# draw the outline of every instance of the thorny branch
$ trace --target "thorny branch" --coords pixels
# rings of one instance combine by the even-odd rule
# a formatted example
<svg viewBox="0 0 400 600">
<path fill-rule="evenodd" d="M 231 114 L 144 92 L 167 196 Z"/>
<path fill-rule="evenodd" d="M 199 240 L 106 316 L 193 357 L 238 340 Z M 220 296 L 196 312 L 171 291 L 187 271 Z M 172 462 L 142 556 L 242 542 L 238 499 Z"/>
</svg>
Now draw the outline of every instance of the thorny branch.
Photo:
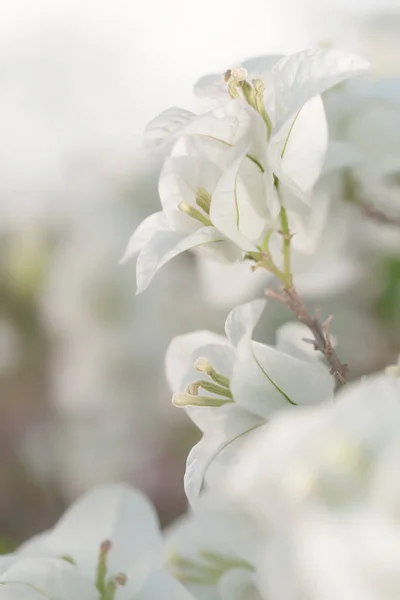
<svg viewBox="0 0 400 600">
<path fill-rule="evenodd" d="M 313 335 L 313 340 L 304 340 L 313 344 L 314 348 L 322 353 L 329 364 L 331 368 L 331 373 L 335 378 L 338 385 L 343 387 L 347 382 L 348 365 L 341 363 L 332 345 L 329 328 L 333 317 L 329 317 L 325 322 L 321 323 L 317 316 L 311 317 L 295 288 L 292 286 L 287 288 L 283 288 L 283 295 L 270 290 L 266 291 L 268 295 L 285 303 L 302 323 L 308 327 Z"/>
</svg>

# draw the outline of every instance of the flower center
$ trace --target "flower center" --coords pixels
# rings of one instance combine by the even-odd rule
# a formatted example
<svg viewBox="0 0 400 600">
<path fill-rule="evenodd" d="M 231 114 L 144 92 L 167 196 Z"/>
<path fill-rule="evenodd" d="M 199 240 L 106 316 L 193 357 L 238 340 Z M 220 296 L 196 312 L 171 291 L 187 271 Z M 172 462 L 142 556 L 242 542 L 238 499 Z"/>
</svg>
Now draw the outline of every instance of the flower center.
<svg viewBox="0 0 400 600">
<path fill-rule="evenodd" d="M 168 563 L 175 577 L 183 583 L 194 583 L 206 585 L 215 585 L 224 573 L 232 569 L 238 568 L 252 570 L 254 569 L 250 564 L 243 560 L 207 551 L 199 550 L 197 553 L 199 558 L 193 559 L 184 558 L 178 555 L 173 555 L 169 558 Z"/>
<path fill-rule="evenodd" d="M 272 123 L 265 107 L 264 93 L 265 91 L 265 85 L 263 80 L 258 78 L 248 82 L 247 79 L 248 75 L 247 70 L 242 67 L 238 67 L 236 68 L 227 70 L 224 76 L 224 79 L 227 84 L 229 95 L 230 93 L 231 98 L 239 98 L 242 96 L 249 105 L 260 114 L 263 119 L 267 129 L 267 140 L 270 137 L 272 129 Z"/>
<path fill-rule="evenodd" d="M 200 222 L 206 226 L 212 226 L 212 222 L 209 218 L 210 207 L 211 203 L 211 196 L 203 187 L 199 187 L 196 191 L 196 203 L 199 209 L 195 208 L 190 204 L 186 202 L 181 202 L 178 206 L 179 210 Z"/>
<path fill-rule="evenodd" d="M 110 540 L 106 540 L 101 543 L 100 548 L 96 574 L 96 587 L 100 595 L 100 600 L 114 600 L 116 592 L 118 587 L 126 585 L 127 579 L 126 575 L 122 573 L 118 573 L 110 576 L 108 574 L 107 561 L 112 545 Z"/>
<path fill-rule="evenodd" d="M 180 393 L 174 394 L 172 401 L 175 406 L 183 407 L 184 406 L 211 406 L 218 407 L 234 401 L 229 387 L 230 383 L 229 379 L 217 372 L 207 358 L 198 358 L 194 366 L 198 372 L 203 373 L 211 379 L 202 379 L 189 384 L 186 388 L 184 393 Z M 199 395 L 200 389 L 215 395 L 212 396 Z"/>
</svg>

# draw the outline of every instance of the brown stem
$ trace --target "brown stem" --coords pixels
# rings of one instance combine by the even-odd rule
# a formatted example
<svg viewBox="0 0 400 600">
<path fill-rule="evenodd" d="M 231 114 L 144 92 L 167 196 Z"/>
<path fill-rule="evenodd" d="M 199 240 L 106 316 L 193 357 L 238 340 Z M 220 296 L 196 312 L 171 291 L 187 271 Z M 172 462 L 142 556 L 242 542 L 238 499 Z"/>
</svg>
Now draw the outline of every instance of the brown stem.
<svg viewBox="0 0 400 600">
<path fill-rule="evenodd" d="M 377 222 L 382 224 L 396 227 L 400 227 L 400 218 L 398 217 L 390 216 L 381 211 L 370 204 L 365 204 L 359 203 L 365 216 Z"/>
<path fill-rule="evenodd" d="M 291 287 L 283 288 L 284 295 L 276 293 L 272 291 L 267 291 L 269 295 L 285 303 L 302 323 L 308 327 L 313 335 L 313 340 L 304 340 L 313 344 L 314 348 L 322 353 L 329 364 L 331 368 L 331 373 L 335 378 L 338 385 L 343 387 L 347 382 L 348 365 L 341 363 L 332 345 L 329 328 L 332 317 L 330 317 L 322 324 L 317 316 L 311 317 L 293 285 Z"/>
</svg>

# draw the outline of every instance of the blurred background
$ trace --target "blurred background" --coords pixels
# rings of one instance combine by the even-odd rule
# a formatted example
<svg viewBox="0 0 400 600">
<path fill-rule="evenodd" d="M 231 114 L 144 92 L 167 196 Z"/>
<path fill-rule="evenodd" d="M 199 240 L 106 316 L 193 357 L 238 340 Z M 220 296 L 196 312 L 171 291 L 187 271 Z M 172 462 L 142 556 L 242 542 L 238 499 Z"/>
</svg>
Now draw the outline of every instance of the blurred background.
<svg viewBox="0 0 400 600">
<path fill-rule="evenodd" d="M 141 219 L 158 209 L 157 178 L 164 157 L 143 151 L 140 135 L 149 120 L 172 104 L 193 109 L 192 85 L 203 73 L 224 71 L 247 57 L 267 53 L 296 51 L 312 46 L 328 44 L 359 52 L 370 60 L 375 74 L 400 77 L 400 0 L 245 0 L 148 0 L 142 3 L 135 0 L 36 0 L 16 0 L 0 7 L 0 550 L 11 548 L 24 538 L 52 524 L 73 498 L 98 482 L 113 480 L 129 481 L 151 496 L 165 525 L 185 509 L 182 479 L 187 451 L 199 436 L 182 412 L 172 407 L 163 372 L 163 354 L 173 336 L 195 329 L 211 329 L 222 333 L 226 313 L 238 301 L 236 279 L 211 286 L 204 272 L 209 268 L 188 253 L 164 267 L 146 293 L 135 298 L 134 265 L 117 266 L 129 237 Z M 353 377 L 374 371 L 395 360 L 400 348 L 400 244 L 394 232 L 382 230 L 361 234 L 380 241 L 368 247 L 358 246 L 354 229 L 350 246 L 340 245 L 333 229 L 330 256 L 315 266 L 313 282 L 303 281 L 309 299 L 321 306 L 322 315 L 335 314 L 334 329 L 343 359 L 351 364 Z M 276 327 L 290 317 L 284 308 L 270 304 L 257 338 L 273 342 Z M 258 280 L 248 293 L 261 293 L 264 283 Z M 362 216 L 350 218 L 354 228 Z M 332 276 L 333 285 L 324 284 Z"/>
</svg>

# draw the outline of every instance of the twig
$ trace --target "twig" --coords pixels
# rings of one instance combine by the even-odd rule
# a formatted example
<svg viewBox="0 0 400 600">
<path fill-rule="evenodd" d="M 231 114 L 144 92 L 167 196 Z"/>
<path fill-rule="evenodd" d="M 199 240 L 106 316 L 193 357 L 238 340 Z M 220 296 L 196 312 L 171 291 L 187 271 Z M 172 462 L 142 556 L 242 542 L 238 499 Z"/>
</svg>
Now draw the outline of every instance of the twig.
<svg viewBox="0 0 400 600">
<path fill-rule="evenodd" d="M 344 386 L 347 382 L 348 365 L 341 363 L 332 345 L 331 337 L 329 328 L 333 317 L 331 316 L 322 324 L 317 316 L 311 317 L 293 285 L 290 287 L 282 289 L 284 295 L 275 292 L 271 290 L 266 291 L 268 295 L 286 304 L 301 322 L 308 327 L 313 335 L 313 340 L 307 339 L 305 341 L 312 344 L 314 348 L 322 353 L 329 364 L 331 368 L 331 373 L 335 378 L 338 385 Z"/>
<path fill-rule="evenodd" d="M 400 217 L 390 216 L 383 212 L 378 209 L 370 204 L 365 204 L 360 202 L 359 205 L 364 215 L 372 220 L 385 225 L 397 227 L 400 227 Z"/>
</svg>

